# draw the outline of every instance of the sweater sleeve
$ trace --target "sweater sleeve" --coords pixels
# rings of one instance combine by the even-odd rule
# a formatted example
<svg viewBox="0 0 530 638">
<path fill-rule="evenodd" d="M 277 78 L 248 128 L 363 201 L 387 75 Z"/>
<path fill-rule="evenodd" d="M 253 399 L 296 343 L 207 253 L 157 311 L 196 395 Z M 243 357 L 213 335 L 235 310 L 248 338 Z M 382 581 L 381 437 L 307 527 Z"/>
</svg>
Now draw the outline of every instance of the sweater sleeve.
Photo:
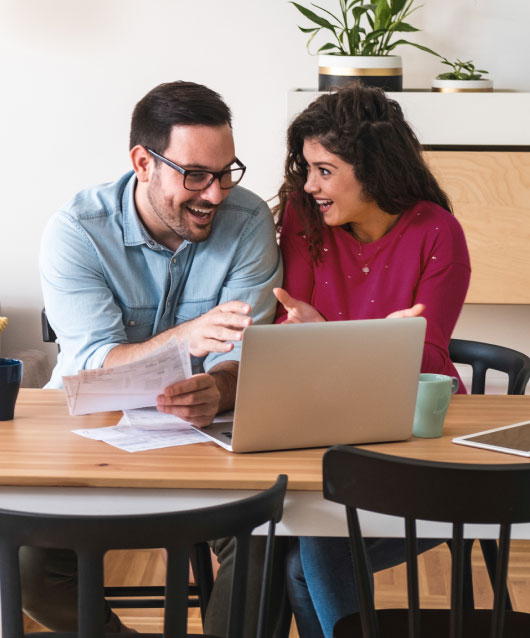
<svg viewBox="0 0 530 638">
<path fill-rule="evenodd" d="M 311 304 L 315 280 L 313 264 L 309 251 L 309 245 L 307 239 L 302 235 L 302 231 L 295 206 L 290 200 L 286 206 L 282 222 L 279 242 L 284 265 L 284 273 L 283 288 L 294 298 Z M 286 318 L 286 312 L 282 305 L 278 304 L 275 322 L 282 323 Z"/>
<path fill-rule="evenodd" d="M 427 328 L 422 365 L 422 371 L 442 371 L 452 366 L 448 354 L 448 344 L 465 299 L 470 279 L 470 267 L 469 256 L 465 239 L 461 226 L 455 218 L 451 217 L 446 225 L 440 228 L 439 236 L 425 256 L 424 268 L 414 296 L 414 303 L 423 303 L 426 307 L 424 314 L 427 321 Z"/>
</svg>

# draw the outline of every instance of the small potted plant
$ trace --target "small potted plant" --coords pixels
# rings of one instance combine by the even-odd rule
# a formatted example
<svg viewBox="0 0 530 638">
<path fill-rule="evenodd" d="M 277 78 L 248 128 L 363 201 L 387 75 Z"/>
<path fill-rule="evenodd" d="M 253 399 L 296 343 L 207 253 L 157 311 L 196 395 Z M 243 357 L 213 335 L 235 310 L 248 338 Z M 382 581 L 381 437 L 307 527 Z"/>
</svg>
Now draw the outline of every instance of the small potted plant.
<svg viewBox="0 0 530 638">
<path fill-rule="evenodd" d="M 452 70 L 438 75 L 432 82 L 432 91 L 439 92 L 489 92 L 493 91 L 493 84 L 492 80 L 482 77 L 484 73 L 488 75 L 488 71 L 476 68 L 471 60 L 464 62 L 458 59 L 454 62 L 442 57 L 442 64 L 449 66 Z"/>
<path fill-rule="evenodd" d="M 322 31 L 328 31 L 331 38 L 316 51 L 319 55 L 319 90 L 329 90 L 343 85 L 356 78 L 365 84 L 377 86 L 389 91 L 402 91 L 402 66 L 401 57 L 391 54 L 398 45 L 410 45 L 435 55 L 439 55 L 427 47 L 396 37 L 398 33 L 420 31 L 405 20 L 416 9 L 412 7 L 416 0 L 373 0 L 369 3 L 365 0 L 339 0 L 340 10 L 335 14 L 315 4 L 311 4 L 320 14 L 296 2 L 291 2 L 299 11 L 316 26 L 298 28 L 310 36 L 307 44 L 308 50 L 315 36 Z"/>
</svg>

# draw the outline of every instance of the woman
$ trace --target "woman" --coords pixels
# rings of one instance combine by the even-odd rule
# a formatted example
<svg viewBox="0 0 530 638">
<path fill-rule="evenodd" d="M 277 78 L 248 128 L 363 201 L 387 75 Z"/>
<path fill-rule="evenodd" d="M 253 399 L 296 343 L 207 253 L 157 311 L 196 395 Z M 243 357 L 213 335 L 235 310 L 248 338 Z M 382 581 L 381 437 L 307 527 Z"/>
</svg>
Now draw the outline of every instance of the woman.
<svg viewBox="0 0 530 638">
<path fill-rule="evenodd" d="M 423 160 L 420 144 L 404 119 L 400 106 L 378 89 L 352 85 L 332 94 L 322 95 L 297 116 L 289 128 L 285 180 L 279 192 L 278 223 L 285 271 L 284 288 L 274 291 L 280 303 L 276 321 L 298 322 L 363 319 L 423 314 L 428 321 L 421 371 L 459 376 L 448 355 L 448 343 L 465 298 L 470 278 L 469 257 L 462 229 L 451 213 L 450 202 Z M 334 623 L 341 617 L 357 610 L 355 585 L 352 578 L 348 546 L 345 539 L 300 538 L 300 552 L 292 551 L 288 570 L 291 599 L 302 638 L 331 637 Z M 369 539 L 368 544 L 374 572 L 404 561 L 404 543 L 398 539 Z M 434 545 L 437 541 L 421 542 L 421 552 Z"/>
</svg>

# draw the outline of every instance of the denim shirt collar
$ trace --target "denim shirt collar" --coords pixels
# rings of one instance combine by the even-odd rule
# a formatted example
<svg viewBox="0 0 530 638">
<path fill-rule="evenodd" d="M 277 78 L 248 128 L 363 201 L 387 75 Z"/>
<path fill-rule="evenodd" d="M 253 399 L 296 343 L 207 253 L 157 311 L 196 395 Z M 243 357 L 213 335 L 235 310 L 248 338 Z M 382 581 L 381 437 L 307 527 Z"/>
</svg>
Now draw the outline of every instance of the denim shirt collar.
<svg viewBox="0 0 530 638">
<path fill-rule="evenodd" d="M 145 244 L 150 248 L 157 251 L 169 250 L 151 237 L 140 219 L 136 208 L 134 196 L 137 180 L 135 173 L 131 171 L 128 176 L 128 180 L 124 189 L 122 197 L 123 227 L 124 242 L 125 246 L 135 246 Z M 182 250 L 191 242 L 184 240 L 176 252 Z"/>
</svg>

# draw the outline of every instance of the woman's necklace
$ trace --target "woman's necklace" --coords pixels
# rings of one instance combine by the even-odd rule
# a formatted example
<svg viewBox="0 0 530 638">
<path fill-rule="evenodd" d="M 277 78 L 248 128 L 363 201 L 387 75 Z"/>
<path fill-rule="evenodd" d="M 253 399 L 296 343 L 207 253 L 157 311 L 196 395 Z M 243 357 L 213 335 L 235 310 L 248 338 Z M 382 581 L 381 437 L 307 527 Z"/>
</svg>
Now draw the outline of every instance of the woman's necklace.
<svg viewBox="0 0 530 638">
<path fill-rule="evenodd" d="M 371 272 L 370 265 L 374 260 L 378 254 L 380 250 L 380 245 L 375 252 L 364 264 L 361 268 L 362 271 L 366 276 Z M 355 238 L 358 245 L 358 256 L 364 257 L 361 242 Z"/>
</svg>

